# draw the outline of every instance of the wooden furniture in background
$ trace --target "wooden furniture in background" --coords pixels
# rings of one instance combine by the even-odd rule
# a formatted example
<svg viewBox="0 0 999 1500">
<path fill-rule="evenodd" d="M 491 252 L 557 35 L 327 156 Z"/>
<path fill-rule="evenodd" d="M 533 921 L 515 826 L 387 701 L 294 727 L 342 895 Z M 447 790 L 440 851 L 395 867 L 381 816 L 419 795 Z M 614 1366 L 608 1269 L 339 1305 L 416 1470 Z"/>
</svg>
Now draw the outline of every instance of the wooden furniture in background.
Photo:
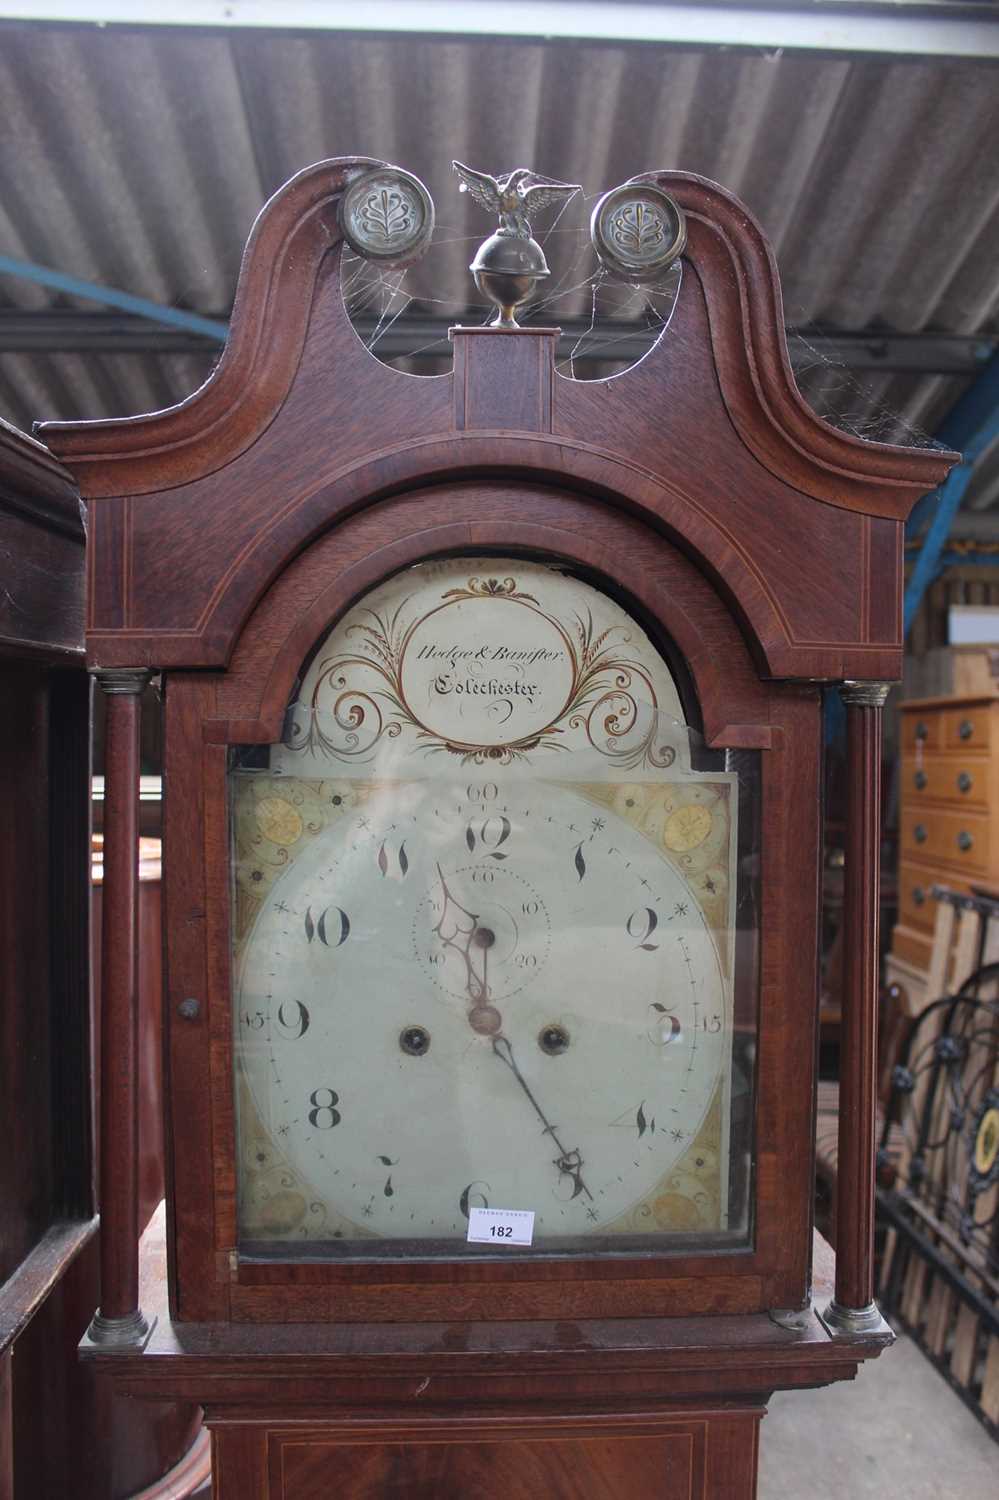
<svg viewBox="0 0 999 1500">
<path fill-rule="evenodd" d="M 69 1439 L 76 1404 L 92 1408 L 91 1383 L 72 1355 L 96 1288 L 96 1226 L 92 1180 L 87 953 L 86 857 L 89 756 L 89 687 L 83 652 L 84 536 L 78 497 L 70 477 L 38 443 L 0 422 L 0 525 L 5 585 L 0 593 L 0 783 L 4 788 L 0 954 L 0 1139 L 0 1497 L 71 1493 L 70 1474 L 94 1466 L 95 1431 Z"/>
<path fill-rule="evenodd" d="M 198 1440 L 198 1407 L 158 1401 L 140 1409 L 119 1398 L 78 1361 L 76 1350 L 99 1294 L 100 1235 L 94 1196 L 92 1058 L 88 948 L 90 744 L 90 684 L 83 659 L 84 536 L 79 499 L 71 480 L 40 444 L 0 423 L 0 543 L 4 558 L 4 587 L 0 594 L 0 782 L 4 789 L 0 918 L 0 1138 L 0 1500 L 121 1500 L 147 1490 L 149 1500 L 182 1500 L 205 1476 L 204 1442 L 194 1453 L 188 1489 L 168 1477 Z"/>
<path fill-rule="evenodd" d="M 653 176 L 688 213 L 688 271 L 669 330 L 645 360 L 613 381 L 581 383 L 556 374 L 552 330 L 456 330 L 454 372 L 424 381 L 379 366 L 349 327 L 339 283 L 340 197 L 370 162 L 343 158 L 304 170 L 262 212 L 246 252 L 226 353 L 211 380 L 181 408 L 122 423 L 46 424 L 44 437 L 72 468 L 91 506 L 95 561 L 88 638 L 91 663 L 112 688 L 161 669 L 167 685 L 166 826 L 170 1305 L 152 1272 L 134 1295 L 134 1122 L 120 1093 L 119 1143 L 106 1160 L 105 1192 L 116 1197 L 118 1285 L 102 1289 L 122 1344 L 112 1353 L 91 1342 L 86 1357 L 131 1396 L 203 1400 L 215 1447 L 217 1500 L 318 1500 L 335 1483 L 343 1497 L 531 1494 L 752 1500 L 759 1421 L 772 1390 L 848 1378 L 891 1339 L 871 1299 L 878 792 L 875 774 L 883 685 L 901 670 L 902 523 L 916 497 L 943 478 L 955 455 L 869 444 L 826 427 L 800 401 L 784 349 L 776 273 L 765 239 L 744 208 L 716 186 L 678 172 Z M 627 601 L 686 666 L 710 747 L 759 753 L 763 786 L 754 1235 L 745 1248 L 606 1258 L 341 1262 L 320 1256 L 258 1262 L 238 1245 L 233 1204 L 228 746 L 275 741 L 304 655 L 361 592 L 411 564 L 439 556 L 513 553 L 570 567 Z M 850 762 L 842 1071 L 850 1107 L 841 1112 L 838 1258 L 832 1302 L 813 1308 L 811 1211 L 818 901 L 821 712 L 816 679 L 845 684 Z M 135 922 L 132 823 L 108 817 L 105 830 L 121 922 Z M 111 694 L 121 759 L 107 769 L 134 785 L 135 717 Z M 132 989 L 125 964 L 105 969 L 105 1015 L 125 1017 Z M 819 1254 L 816 1281 L 829 1296 L 831 1268 Z"/>
<path fill-rule="evenodd" d="M 999 878 L 999 698 L 990 697 L 925 699 L 901 703 L 901 769 L 899 819 L 899 906 L 886 973 L 888 983 L 898 982 L 907 993 L 909 1014 L 914 1014 L 944 990 L 927 984 L 936 916 L 932 887 L 939 883 L 958 893 L 969 892 L 973 884 Z"/>
</svg>

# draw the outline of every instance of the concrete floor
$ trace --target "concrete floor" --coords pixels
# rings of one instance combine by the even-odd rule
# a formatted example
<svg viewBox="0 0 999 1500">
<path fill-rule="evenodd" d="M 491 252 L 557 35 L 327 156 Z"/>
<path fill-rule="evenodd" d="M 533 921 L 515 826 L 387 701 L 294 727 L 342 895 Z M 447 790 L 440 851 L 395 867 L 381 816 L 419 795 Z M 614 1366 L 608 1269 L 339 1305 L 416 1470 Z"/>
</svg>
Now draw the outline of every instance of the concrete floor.
<svg viewBox="0 0 999 1500">
<path fill-rule="evenodd" d="M 999 1447 L 910 1340 L 901 1336 L 893 1348 L 861 1369 L 856 1380 L 820 1390 L 775 1395 L 762 1425 L 759 1500 L 889 1500 L 999 1500 Z"/>
</svg>

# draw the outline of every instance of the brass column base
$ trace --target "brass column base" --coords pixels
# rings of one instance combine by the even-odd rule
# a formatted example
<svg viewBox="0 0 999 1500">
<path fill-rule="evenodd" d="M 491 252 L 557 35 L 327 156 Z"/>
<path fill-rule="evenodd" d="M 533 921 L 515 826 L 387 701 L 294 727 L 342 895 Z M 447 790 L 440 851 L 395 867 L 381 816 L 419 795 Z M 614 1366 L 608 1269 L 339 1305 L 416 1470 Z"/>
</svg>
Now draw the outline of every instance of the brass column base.
<svg viewBox="0 0 999 1500">
<path fill-rule="evenodd" d="M 834 1337 L 868 1336 L 872 1334 L 882 1334 L 894 1340 L 895 1335 L 874 1301 L 862 1308 L 843 1308 L 833 1299 L 819 1315 L 828 1332 Z"/>
<path fill-rule="evenodd" d="M 119 1318 L 106 1318 L 98 1310 L 94 1315 L 89 1326 L 80 1343 L 80 1352 L 133 1353 L 141 1352 L 145 1349 L 156 1326 L 156 1317 L 150 1323 L 139 1308 L 132 1313 Z"/>
</svg>

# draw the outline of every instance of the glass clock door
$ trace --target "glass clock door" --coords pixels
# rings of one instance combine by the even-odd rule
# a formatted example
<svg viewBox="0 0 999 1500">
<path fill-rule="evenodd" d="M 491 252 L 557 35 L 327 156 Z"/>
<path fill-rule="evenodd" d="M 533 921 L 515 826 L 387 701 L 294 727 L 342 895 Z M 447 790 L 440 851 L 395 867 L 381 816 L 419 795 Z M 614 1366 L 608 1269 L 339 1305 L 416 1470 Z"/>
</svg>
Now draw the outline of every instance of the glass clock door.
<svg viewBox="0 0 999 1500">
<path fill-rule="evenodd" d="M 645 629 L 605 593 L 550 564 L 471 556 L 417 565 L 355 603 L 313 653 L 288 710 L 282 743 L 232 751 L 233 984 L 240 1234 L 244 1253 L 346 1257 L 489 1255 L 466 1237 L 477 1207 L 533 1214 L 531 1244 L 517 1254 L 648 1252 L 746 1243 L 750 1232 L 753 1064 L 757 981 L 758 756 L 708 749 L 686 718 L 677 681 Z"/>
</svg>

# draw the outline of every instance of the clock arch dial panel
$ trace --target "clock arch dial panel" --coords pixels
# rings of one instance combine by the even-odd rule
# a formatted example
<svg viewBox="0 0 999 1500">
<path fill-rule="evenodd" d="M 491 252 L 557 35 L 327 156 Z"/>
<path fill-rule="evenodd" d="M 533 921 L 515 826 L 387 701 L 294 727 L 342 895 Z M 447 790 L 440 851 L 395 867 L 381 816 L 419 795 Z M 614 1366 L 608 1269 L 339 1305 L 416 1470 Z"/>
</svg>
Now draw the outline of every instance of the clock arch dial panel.
<svg viewBox="0 0 999 1500">
<path fill-rule="evenodd" d="M 679 684 L 644 628 L 615 600 L 581 578 L 541 561 L 470 556 L 420 564 L 390 579 L 353 605 L 313 651 L 287 713 L 281 744 L 233 751 L 230 774 L 233 839 L 233 1009 L 240 1243 L 247 1252 L 331 1258 L 469 1256 L 496 1252 L 466 1241 L 471 1210 L 481 1206 L 534 1213 L 533 1244 L 505 1255 L 602 1254 L 748 1243 L 755 999 L 756 754 L 709 751 L 684 715 Z"/>
</svg>

